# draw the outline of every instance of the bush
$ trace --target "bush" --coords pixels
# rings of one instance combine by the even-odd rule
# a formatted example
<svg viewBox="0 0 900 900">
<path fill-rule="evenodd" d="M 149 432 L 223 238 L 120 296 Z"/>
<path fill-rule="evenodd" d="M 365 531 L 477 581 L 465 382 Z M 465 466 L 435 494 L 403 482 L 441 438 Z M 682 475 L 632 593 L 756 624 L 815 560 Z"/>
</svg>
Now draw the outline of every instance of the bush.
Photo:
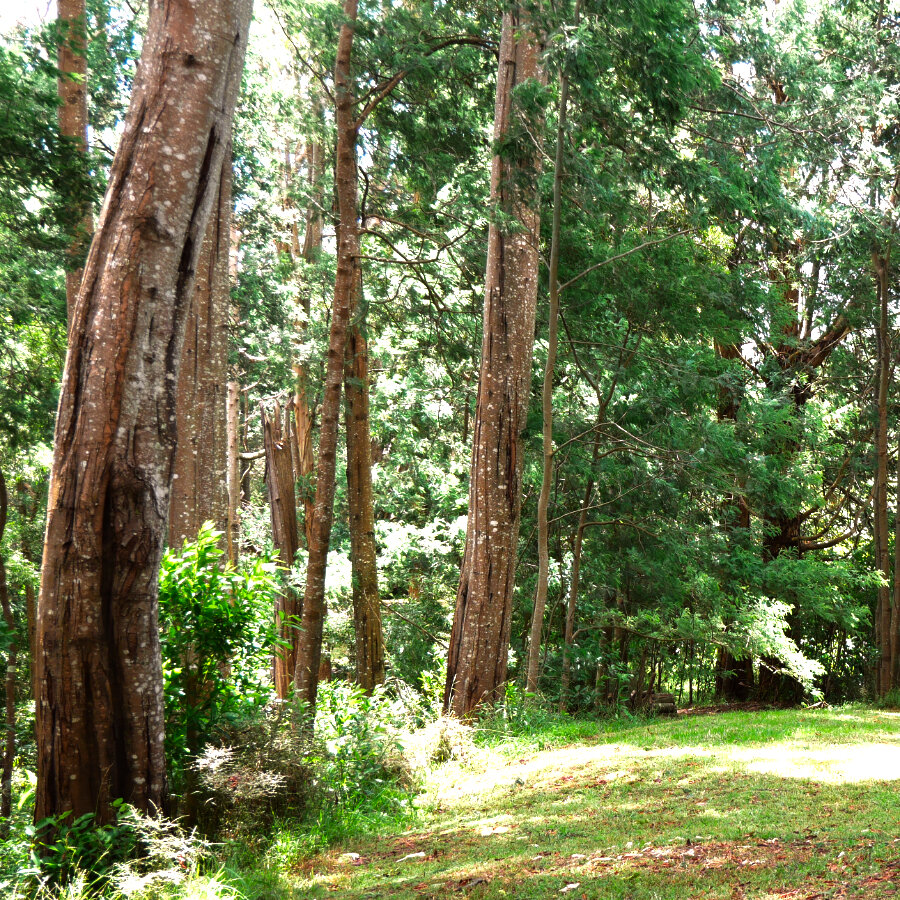
<svg viewBox="0 0 900 900">
<path fill-rule="evenodd" d="M 425 769 L 452 760 L 465 762 L 471 758 L 475 748 L 473 727 L 453 717 L 440 717 L 408 735 L 403 742 L 409 760 L 414 769 Z"/>
<path fill-rule="evenodd" d="M 192 763 L 198 800 L 198 820 L 207 834 L 233 837 L 266 831 L 277 818 L 304 816 L 317 809 L 321 801 L 313 767 L 318 754 L 314 749 L 314 738 L 305 731 L 293 729 L 284 704 L 278 704 L 259 711 L 255 718 L 233 728 L 224 736 L 225 746 L 208 746 Z"/>
<path fill-rule="evenodd" d="M 52 897 L 60 891 L 71 896 L 99 896 L 123 892 L 123 886 L 131 886 L 131 893 L 152 883 L 179 884 L 189 872 L 194 872 L 207 846 L 192 834 L 186 833 L 175 823 L 165 819 L 145 816 L 121 800 L 113 803 L 116 813 L 116 821 L 97 826 L 93 814 L 86 814 L 69 823 L 68 814 L 44 821 L 27 830 L 32 840 L 29 866 L 19 870 L 18 885 L 24 889 L 30 885 L 33 893 Z"/>
<path fill-rule="evenodd" d="M 176 790 L 181 787 L 188 757 L 197 755 L 207 743 L 220 741 L 225 731 L 244 719 L 251 718 L 270 700 L 269 667 L 276 640 L 272 619 L 276 581 L 276 565 L 266 558 L 257 558 L 237 569 L 222 562 L 221 533 L 205 522 L 195 543 L 185 543 L 181 551 L 168 550 L 161 565 L 159 589 L 160 621 L 166 715 L 166 741 L 171 781 Z"/>
</svg>

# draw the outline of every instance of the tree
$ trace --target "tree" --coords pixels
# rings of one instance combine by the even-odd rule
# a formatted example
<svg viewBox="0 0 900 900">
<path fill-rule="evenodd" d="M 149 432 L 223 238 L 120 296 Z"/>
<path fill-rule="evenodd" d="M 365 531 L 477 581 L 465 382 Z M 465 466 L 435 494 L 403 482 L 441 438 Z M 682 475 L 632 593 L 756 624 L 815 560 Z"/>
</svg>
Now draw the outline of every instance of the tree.
<svg viewBox="0 0 900 900">
<path fill-rule="evenodd" d="M 325 612 L 325 578 L 328 552 L 334 513 L 333 507 L 336 477 L 338 423 L 344 371 L 345 347 L 354 291 L 358 281 L 357 167 L 356 148 L 358 125 L 354 112 L 355 94 L 352 84 L 350 67 L 358 6 L 357 0 L 345 0 L 334 72 L 336 143 L 335 179 L 339 221 L 336 275 L 326 374 L 321 408 L 319 442 L 316 473 L 315 512 L 309 535 L 309 553 L 294 681 L 298 698 L 314 713 Z"/>
<path fill-rule="evenodd" d="M 60 101 L 58 116 L 60 135 L 70 139 L 79 152 L 86 157 L 88 146 L 87 39 L 87 17 L 85 0 L 58 0 L 59 47 L 58 56 L 59 77 L 58 82 Z M 89 202 L 82 201 L 76 208 L 74 218 L 78 223 L 79 231 L 70 247 L 70 265 L 66 273 L 66 290 L 68 317 L 70 322 L 81 280 L 84 251 L 93 230 L 93 219 Z"/>
<path fill-rule="evenodd" d="M 444 700 L 445 710 L 463 718 L 483 702 L 498 699 L 506 674 L 521 502 L 521 484 L 524 455 L 520 437 L 527 418 L 538 283 L 539 218 L 534 182 L 540 159 L 528 136 L 522 138 L 522 126 L 514 100 L 517 88 L 540 79 L 539 50 L 522 7 L 504 13 L 499 57 L 494 128 L 495 153 L 491 172 L 491 204 L 495 211 L 489 232 L 481 365 L 474 423 L 466 542 L 450 642 Z M 524 146 L 511 153 L 509 145 L 517 133 Z"/>
<path fill-rule="evenodd" d="M 73 316 L 57 423 L 38 611 L 37 706 L 38 779 L 35 816 L 38 821 L 70 811 L 74 817 L 90 813 L 103 822 L 113 817 L 112 802 L 121 797 L 144 811 L 166 806 L 162 680 L 157 615 L 158 574 L 165 536 L 176 434 L 176 401 L 181 349 L 202 243 L 220 186 L 249 28 L 250 0 L 207 0 L 200 9 L 183 0 L 153 0 L 132 98 Z"/>
</svg>

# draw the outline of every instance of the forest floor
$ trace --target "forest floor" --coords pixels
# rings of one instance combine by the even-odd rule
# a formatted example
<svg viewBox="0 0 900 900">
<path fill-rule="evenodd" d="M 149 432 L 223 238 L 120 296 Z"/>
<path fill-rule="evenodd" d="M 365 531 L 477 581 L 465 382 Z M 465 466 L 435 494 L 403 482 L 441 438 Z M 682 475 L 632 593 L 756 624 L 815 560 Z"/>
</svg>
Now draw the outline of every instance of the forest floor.
<svg viewBox="0 0 900 900">
<path fill-rule="evenodd" d="M 664 900 L 699 898 L 778 900 L 900 897 L 900 712 L 853 708 L 792 711 L 734 711 L 631 723 L 585 722 L 475 748 L 466 759 L 442 765 L 427 781 L 418 825 L 402 834 L 365 837 L 303 862 L 285 875 L 299 897 L 389 897 L 544 898 L 559 895 L 581 898 Z"/>
</svg>

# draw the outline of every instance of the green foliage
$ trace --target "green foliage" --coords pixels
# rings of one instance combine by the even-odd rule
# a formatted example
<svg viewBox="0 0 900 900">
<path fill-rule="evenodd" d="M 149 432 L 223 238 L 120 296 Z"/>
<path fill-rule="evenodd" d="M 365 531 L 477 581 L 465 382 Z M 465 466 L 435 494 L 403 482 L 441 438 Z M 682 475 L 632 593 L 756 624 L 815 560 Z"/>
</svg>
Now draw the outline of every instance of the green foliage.
<svg viewBox="0 0 900 900">
<path fill-rule="evenodd" d="M 359 687 L 343 682 L 333 681 L 321 684 L 316 713 L 315 733 L 326 751 L 321 759 L 315 761 L 314 767 L 328 805 L 347 810 L 361 808 L 386 815 L 401 813 L 408 803 L 406 794 L 397 790 L 397 780 L 403 769 L 396 730 L 403 708 L 381 688 L 368 696 Z"/>
<path fill-rule="evenodd" d="M 277 588 L 276 565 L 265 558 L 255 558 L 236 569 L 224 562 L 219 534 L 210 523 L 204 523 L 195 542 L 185 544 L 179 551 L 169 550 L 164 557 L 159 580 L 160 619 L 166 711 L 166 737 L 168 758 L 179 778 L 190 755 L 195 755 L 225 727 L 266 703 L 271 695 L 268 672 L 275 641 L 272 613 Z"/>
</svg>

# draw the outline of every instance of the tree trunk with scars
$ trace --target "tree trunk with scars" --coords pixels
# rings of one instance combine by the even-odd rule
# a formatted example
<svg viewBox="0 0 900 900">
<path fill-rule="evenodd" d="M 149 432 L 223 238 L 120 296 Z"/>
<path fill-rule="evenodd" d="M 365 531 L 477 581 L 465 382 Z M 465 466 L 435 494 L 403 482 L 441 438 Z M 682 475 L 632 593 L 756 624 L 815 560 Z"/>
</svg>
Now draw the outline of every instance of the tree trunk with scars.
<svg viewBox="0 0 900 900">
<path fill-rule="evenodd" d="M 356 146 L 358 129 L 354 116 L 355 97 L 351 73 L 351 61 L 358 0 L 345 0 L 343 10 L 345 20 L 340 31 L 335 64 L 335 122 L 337 134 L 335 177 L 339 219 L 336 276 L 325 380 L 321 410 L 314 510 L 309 537 L 309 555 L 294 680 L 296 695 L 311 713 L 315 711 L 325 611 L 325 576 L 334 509 L 338 428 L 344 370 L 344 359 L 352 298 L 356 283 L 359 248 L 359 235 L 356 214 L 358 206 Z"/>
<path fill-rule="evenodd" d="M 226 484 L 226 452 L 227 442 L 226 385 L 228 361 L 228 341 L 227 324 L 230 307 L 229 259 L 231 236 L 231 158 L 229 146 L 222 161 L 216 200 L 203 242 L 182 352 L 176 407 L 178 434 L 169 518 L 169 546 L 178 549 L 186 541 L 195 541 L 202 523 L 210 521 L 223 533 L 228 527 L 228 498 Z"/>
<path fill-rule="evenodd" d="M 58 23 L 60 27 L 60 43 L 57 63 L 60 74 L 58 81 L 58 91 L 61 102 L 58 111 L 59 134 L 71 139 L 82 154 L 87 154 L 88 143 L 87 46 L 87 20 L 85 0 L 58 0 Z M 70 325 L 83 271 L 82 260 L 93 231 L 93 220 L 89 203 L 85 202 L 74 213 L 73 218 L 78 221 L 78 233 L 69 248 L 70 267 L 66 273 L 66 290 L 68 321 Z"/>
<path fill-rule="evenodd" d="M 89 813 L 102 822 L 114 818 L 113 800 L 121 798 L 147 812 L 166 807 L 162 674 L 158 630 L 158 572 L 166 531 L 176 436 L 176 400 L 181 351 L 202 243 L 214 205 L 241 78 L 251 7 L 249 0 L 152 0 L 143 48 L 130 106 L 73 315 L 56 429 L 37 623 L 37 821 L 70 811 L 72 820 Z"/>
<path fill-rule="evenodd" d="M 491 204 L 518 226 L 506 231 L 494 220 L 489 229 L 482 354 L 474 423 L 467 534 L 450 643 L 444 710 L 460 717 L 469 716 L 480 703 L 499 699 L 506 676 L 512 599 L 520 517 L 523 453 L 520 436 L 527 419 L 537 294 L 539 222 L 533 178 L 540 160 L 533 148 L 523 158 L 493 157 L 491 177 Z M 538 45 L 520 8 L 503 15 L 494 124 L 495 143 L 499 143 L 509 131 L 513 111 L 512 92 L 516 86 L 539 76 Z"/>
</svg>

